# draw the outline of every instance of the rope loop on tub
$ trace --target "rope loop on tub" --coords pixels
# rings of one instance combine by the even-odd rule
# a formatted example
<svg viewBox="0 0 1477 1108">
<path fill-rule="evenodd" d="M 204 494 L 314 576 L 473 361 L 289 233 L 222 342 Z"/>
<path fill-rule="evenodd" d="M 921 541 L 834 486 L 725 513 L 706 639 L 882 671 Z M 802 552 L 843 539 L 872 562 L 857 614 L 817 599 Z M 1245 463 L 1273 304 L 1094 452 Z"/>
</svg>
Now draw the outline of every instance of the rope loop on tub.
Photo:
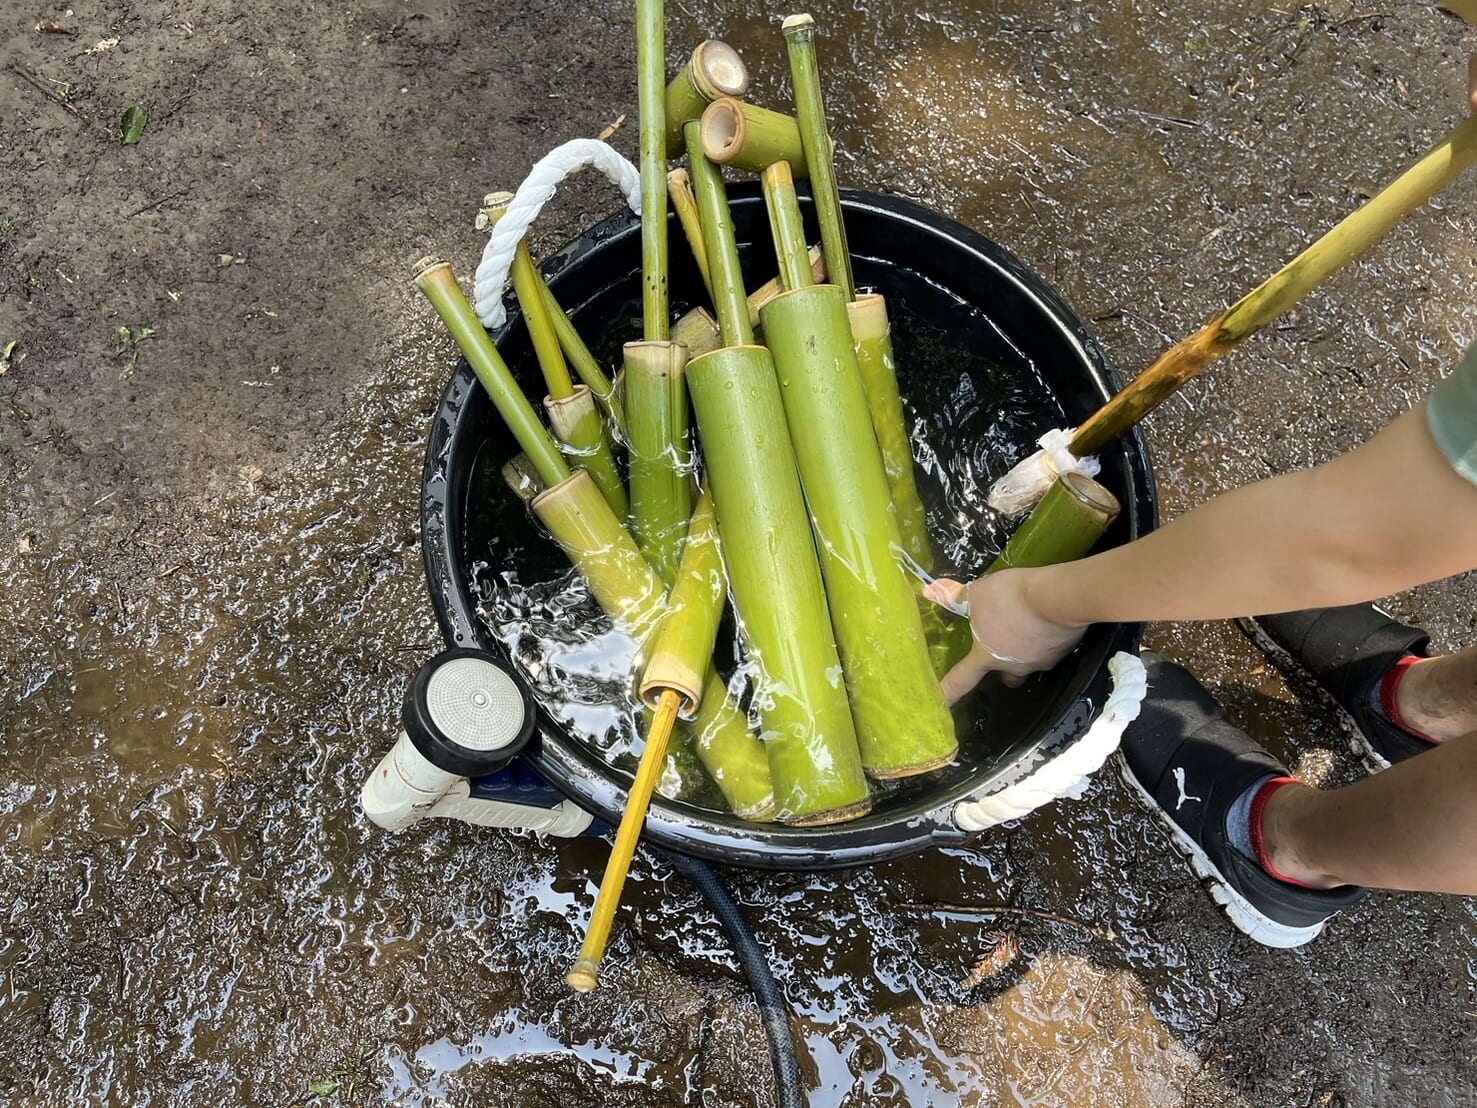
<svg viewBox="0 0 1477 1108">
<path fill-rule="evenodd" d="M 636 167 L 606 142 L 592 139 L 575 139 L 556 147 L 537 162 L 519 187 L 507 210 L 492 232 L 476 272 L 473 302 L 477 315 L 488 329 L 495 330 L 507 320 L 502 295 L 517 248 L 536 217 L 563 180 L 586 167 L 595 167 L 621 190 L 632 211 L 639 216 L 641 212 L 640 175 Z"/>
<path fill-rule="evenodd" d="M 1107 663 L 1114 684 L 1099 716 L 1078 741 L 1025 779 L 994 794 L 958 802 L 952 811 L 955 824 L 964 831 L 976 832 L 1021 817 L 1059 798 L 1080 796 L 1089 779 L 1117 749 L 1127 725 L 1138 717 L 1147 691 L 1146 668 L 1137 656 L 1119 651 Z"/>
</svg>

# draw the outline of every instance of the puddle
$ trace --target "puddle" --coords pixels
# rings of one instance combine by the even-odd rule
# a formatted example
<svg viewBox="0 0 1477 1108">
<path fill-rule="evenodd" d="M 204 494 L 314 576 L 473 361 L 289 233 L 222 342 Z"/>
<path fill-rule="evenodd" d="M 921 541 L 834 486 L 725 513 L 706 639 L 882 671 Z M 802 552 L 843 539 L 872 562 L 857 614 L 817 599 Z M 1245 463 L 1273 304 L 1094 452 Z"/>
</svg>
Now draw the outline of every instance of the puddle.
<svg viewBox="0 0 1477 1108">
<path fill-rule="evenodd" d="M 391 741 L 405 681 L 440 644 L 427 603 L 414 515 L 424 433 L 451 355 L 420 305 L 381 368 L 300 463 L 215 501 L 165 501 L 138 536 L 108 530 L 106 504 L 78 511 L 73 527 L 0 548 L 0 659 L 0 1098 L 15 1103 L 169 1105 L 299 1103 L 332 1080 L 326 1104 L 764 1105 L 770 1081 L 758 1023 L 723 937 L 689 888 L 651 858 L 638 858 L 603 991 L 577 999 L 564 986 L 605 853 L 597 840 L 559 844 L 444 824 L 388 838 L 357 815 L 357 787 Z M 1477 910 L 1456 899 L 1374 895 L 1305 951 L 1274 955 L 1236 937 L 1110 771 L 1083 798 L 959 848 L 847 875 L 731 875 L 800 1018 L 817 1105 L 1466 1105 L 1477 1038 Z M 846 181 L 912 196 L 1001 240 L 1065 293 L 1125 367 L 1135 368 L 1267 273 L 1411 158 L 1440 129 L 1460 52 L 1443 26 L 1404 8 L 1381 30 L 1354 11 L 1205 5 L 1192 25 L 1134 5 L 827 2 L 811 9 L 828 32 L 822 46 Z M 1469 180 L 1155 418 L 1150 437 L 1171 513 L 1226 486 L 1327 457 L 1370 433 L 1434 379 L 1469 332 L 1477 194 Z M 1263 741 L 1336 783 L 1351 772 L 1330 717 L 1294 695 L 1231 628 L 1157 628 L 1151 641 L 1196 665 Z M 784 103 L 775 3 L 672 5 L 672 44 L 719 32 L 750 56 L 757 100 Z M 1401 601 L 1447 644 L 1470 635 L 1472 604 L 1433 588 Z M 968 920 L 905 909 L 915 901 L 1039 908 L 1114 935 L 1026 915 Z M 974 988 L 963 986 L 996 929 L 1018 933 L 1020 959 Z"/>
</svg>

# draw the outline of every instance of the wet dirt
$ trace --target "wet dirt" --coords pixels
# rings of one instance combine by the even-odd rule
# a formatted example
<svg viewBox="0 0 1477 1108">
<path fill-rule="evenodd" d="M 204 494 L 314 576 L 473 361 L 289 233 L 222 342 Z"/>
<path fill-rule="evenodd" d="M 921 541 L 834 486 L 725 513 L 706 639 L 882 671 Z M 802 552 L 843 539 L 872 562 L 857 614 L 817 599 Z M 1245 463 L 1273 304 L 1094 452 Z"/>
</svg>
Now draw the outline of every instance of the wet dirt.
<svg viewBox="0 0 1477 1108">
<path fill-rule="evenodd" d="M 0 345 L 18 340 L 0 381 L 0 661 L 0 1101 L 21 1104 L 769 1105 L 759 1021 L 717 927 L 663 864 L 639 859 L 603 991 L 576 999 L 563 986 L 605 850 L 446 825 L 386 838 L 356 813 L 357 786 L 390 741 L 405 680 L 438 643 L 422 581 L 415 514 L 422 436 L 453 353 L 409 288 L 408 261 L 438 249 L 469 274 L 481 242 L 469 227 L 480 194 L 515 180 L 545 148 L 634 112 L 630 15 L 623 4 L 180 5 L 151 2 L 8 6 L 0 65 L 7 171 L 0 182 Z M 1105 772 L 1084 796 L 956 849 L 845 875 L 732 875 L 800 1017 L 814 1104 L 1456 1105 L 1473 1104 L 1477 914 L 1461 899 L 1376 894 L 1299 953 L 1266 952 L 1231 931 L 1118 780 Z M 1457 118 L 1466 51 L 1462 25 L 1424 4 L 1180 5 L 935 0 L 922 8 L 859 0 L 814 6 L 845 181 L 914 197 L 997 238 L 1054 282 L 1128 371 L 1256 282 L 1427 147 Z M 1470 338 L 1477 188 L 1469 177 L 1152 418 L 1149 434 L 1168 514 L 1244 481 L 1327 458 L 1367 436 L 1431 385 Z M 1258 738 L 1328 784 L 1354 776 L 1332 718 L 1304 690 L 1290 689 L 1232 627 L 1153 629 L 1150 641 L 1194 665 Z M 716 33 L 745 51 L 760 101 L 787 103 L 774 2 L 685 2 L 670 9 L 671 51 Z M 1477 588 L 1469 576 L 1394 599 L 1445 648 L 1472 641 Z M 562 192 L 532 243 L 540 254 L 615 207 L 609 187 L 583 181 Z M 932 900 L 1033 907 L 1089 926 L 1011 914 L 972 921 L 903 907 Z M 1021 958 L 975 987 L 963 984 L 998 928 L 1018 931 Z M 137 147 L 116 142 L 116 119 L 136 101 L 151 115 Z"/>
</svg>

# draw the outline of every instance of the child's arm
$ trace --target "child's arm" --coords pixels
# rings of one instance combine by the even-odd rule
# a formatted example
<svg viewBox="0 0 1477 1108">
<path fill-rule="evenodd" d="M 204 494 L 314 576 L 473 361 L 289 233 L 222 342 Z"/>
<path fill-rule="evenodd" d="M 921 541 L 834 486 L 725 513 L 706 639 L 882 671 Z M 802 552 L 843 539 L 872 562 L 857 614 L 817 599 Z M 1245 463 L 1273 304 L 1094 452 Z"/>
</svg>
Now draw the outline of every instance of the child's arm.
<svg viewBox="0 0 1477 1108">
<path fill-rule="evenodd" d="M 1323 466 L 1270 479 L 1220 496 L 1136 542 L 1081 561 L 1039 569 L 1009 570 L 980 579 L 968 587 L 971 621 L 981 645 L 944 680 L 950 700 L 957 699 L 991 669 L 1017 675 L 1051 667 L 1071 649 L 1089 623 L 1216 619 L 1365 601 L 1477 567 L 1477 485 L 1461 476 L 1433 439 L 1422 406 L 1401 416 L 1366 444 Z M 932 587 L 937 599 L 962 586 L 942 580 Z"/>
</svg>

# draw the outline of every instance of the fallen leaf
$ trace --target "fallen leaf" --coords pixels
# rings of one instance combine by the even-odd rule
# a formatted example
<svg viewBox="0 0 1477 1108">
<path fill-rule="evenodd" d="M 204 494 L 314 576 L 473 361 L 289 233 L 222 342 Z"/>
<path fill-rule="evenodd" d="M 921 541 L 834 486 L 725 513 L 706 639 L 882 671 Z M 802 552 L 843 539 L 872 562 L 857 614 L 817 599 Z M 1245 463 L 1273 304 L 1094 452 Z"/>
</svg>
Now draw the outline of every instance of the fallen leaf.
<svg viewBox="0 0 1477 1108">
<path fill-rule="evenodd" d="M 57 21 L 40 21 L 35 25 L 34 29 L 37 33 L 46 34 L 74 34 L 75 31 L 62 26 Z"/>
<path fill-rule="evenodd" d="M 235 255 L 228 253 L 222 253 L 217 255 L 216 263 L 219 268 L 224 268 L 232 265 L 235 259 Z"/>
<path fill-rule="evenodd" d="M 34 531 L 25 531 L 18 537 L 16 547 L 18 553 L 23 554 L 29 553 L 32 548 L 32 544 L 31 540 L 34 535 Z"/>
<path fill-rule="evenodd" d="M 621 127 L 624 123 L 627 117 L 627 113 L 621 113 L 614 121 L 609 124 L 599 133 L 598 140 L 603 141 L 610 140 Z"/>
<path fill-rule="evenodd" d="M 987 945 L 985 954 L 966 979 L 965 987 L 973 987 L 997 975 L 1014 962 L 1021 952 L 1015 932 L 999 931 L 991 931 L 982 936 Z"/>
<path fill-rule="evenodd" d="M 245 465 L 238 468 L 238 476 L 242 484 L 252 489 L 264 476 L 264 472 L 260 467 L 253 465 Z"/>
<path fill-rule="evenodd" d="M 323 1078 L 311 1082 L 308 1087 L 310 1092 L 318 1096 L 329 1096 L 335 1093 L 339 1087 L 339 1082 L 331 1078 Z"/>
<path fill-rule="evenodd" d="M 101 40 L 85 51 L 88 55 L 98 54 L 114 48 L 119 45 L 120 40 L 116 37 L 112 37 Z"/>
<path fill-rule="evenodd" d="M 148 114 L 142 106 L 136 104 L 128 107 L 123 113 L 120 126 L 122 143 L 126 145 L 137 144 L 148 121 Z"/>
</svg>

